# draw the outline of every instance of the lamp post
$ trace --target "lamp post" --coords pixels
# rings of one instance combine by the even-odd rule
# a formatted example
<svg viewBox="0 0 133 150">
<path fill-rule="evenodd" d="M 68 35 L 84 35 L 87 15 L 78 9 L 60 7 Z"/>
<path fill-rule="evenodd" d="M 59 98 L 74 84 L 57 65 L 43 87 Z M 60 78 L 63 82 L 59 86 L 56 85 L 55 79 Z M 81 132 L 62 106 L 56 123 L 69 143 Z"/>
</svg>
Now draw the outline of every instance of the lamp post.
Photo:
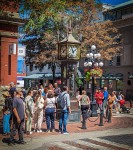
<svg viewBox="0 0 133 150">
<path fill-rule="evenodd" d="M 101 54 L 96 50 L 96 46 L 94 45 L 92 45 L 91 47 L 91 51 L 90 49 L 89 54 L 88 52 L 86 56 L 87 58 L 85 62 L 84 61 L 84 66 L 86 67 L 90 67 L 92 69 L 100 67 L 104 66 L 103 65 L 103 63 L 100 58 L 101 56 Z M 90 76 L 92 77 L 92 83 L 91 87 L 92 85 L 91 89 L 92 88 L 91 103 L 92 117 L 96 117 L 97 116 L 96 103 L 95 99 L 94 98 L 95 85 L 94 80 L 94 75 Z"/>
<path fill-rule="evenodd" d="M 53 78 L 53 85 L 55 82 L 55 76 L 56 64 L 56 57 L 53 55 L 51 63 L 51 68 L 52 72 L 53 76 L 52 74 Z"/>
</svg>

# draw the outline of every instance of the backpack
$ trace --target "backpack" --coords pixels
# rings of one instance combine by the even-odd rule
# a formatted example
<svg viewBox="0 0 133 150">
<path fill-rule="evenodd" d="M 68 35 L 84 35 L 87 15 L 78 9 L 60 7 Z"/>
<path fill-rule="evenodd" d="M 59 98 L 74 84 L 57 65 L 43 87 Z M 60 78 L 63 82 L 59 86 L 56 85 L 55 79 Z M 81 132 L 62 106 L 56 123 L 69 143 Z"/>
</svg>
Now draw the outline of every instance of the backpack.
<svg viewBox="0 0 133 150">
<path fill-rule="evenodd" d="M 64 108 L 66 105 L 66 98 L 65 100 L 64 95 L 67 93 L 65 93 L 62 95 L 60 94 L 57 99 L 57 108 L 60 109 L 64 109 Z"/>
</svg>

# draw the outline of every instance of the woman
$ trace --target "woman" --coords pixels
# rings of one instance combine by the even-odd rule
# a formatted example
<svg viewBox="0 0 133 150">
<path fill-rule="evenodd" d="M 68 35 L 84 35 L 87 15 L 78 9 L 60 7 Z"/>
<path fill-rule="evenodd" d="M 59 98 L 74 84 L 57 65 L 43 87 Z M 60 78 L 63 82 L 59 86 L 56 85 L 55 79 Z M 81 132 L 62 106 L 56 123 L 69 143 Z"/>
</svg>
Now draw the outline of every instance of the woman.
<svg viewBox="0 0 133 150">
<path fill-rule="evenodd" d="M 115 99 L 113 103 L 115 107 L 116 113 L 119 113 L 118 109 L 119 105 L 119 101 L 118 103 L 119 99 L 118 101 L 116 94 L 116 91 L 114 91 L 113 90 L 112 95 Z"/>
<path fill-rule="evenodd" d="M 43 113 L 44 103 L 44 99 L 41 92 L 39 91 L 37 95 L 36 93 L 35 100 L 35 105 L 34 120 L 34 132 L 38 131 L 36 132 L 40 133 L 42 132 L 41 128 L 43 120 Z"/>
<path fill-rule="evenodd" d="M 26 126 L 26 130 L 27 134 L 32 134 L 31 130 L 32 126 L 33 115 L 34 109 L 34 102 L 32 97 L 33 95 L 33 91 L 31 90 L 29 90 L 25 99 L 25 109 L 27 117 Z"/>
<path fill-rule="evenodd" d="M 56 100 L 54 96 L 54 94 L 52 90 L 49 90 L 47 96 L 46 100 L 45 101 L 45 115 L 46 119 L 47 131 L 45 131 L 49 133 L 50 132 L 50 128 L 53 133 L 55 130 L 55 123 L 54 122 L 55 116 L 54 112 L 55 114 L 55 106 Z"/>
<path fill-rule="evenodd" d="M 107 112 L 108 114 L 108 109 L 110 109 L 111 117 L 112 115 L 112 108 L 114 103 L 116 99 L 115 91 L 114 90 L 110 96 L 110 93 L 108 97 L 107 108 L 106 113 L 106 117 L 108 116 Z"/>
<path fill-rule="evenodd" d="M 88 109 L 90 108 L 90 100 L 88 96 L 86 95 L 86 91 L 84 90 L 83 89 L 82 94 L 78 101 L 80 101 L 82 114 L 82 120 L 83 118 L 82 125 L 82 129 L 87 129 L 86 126 L 86 121 Z"/>
</svg>

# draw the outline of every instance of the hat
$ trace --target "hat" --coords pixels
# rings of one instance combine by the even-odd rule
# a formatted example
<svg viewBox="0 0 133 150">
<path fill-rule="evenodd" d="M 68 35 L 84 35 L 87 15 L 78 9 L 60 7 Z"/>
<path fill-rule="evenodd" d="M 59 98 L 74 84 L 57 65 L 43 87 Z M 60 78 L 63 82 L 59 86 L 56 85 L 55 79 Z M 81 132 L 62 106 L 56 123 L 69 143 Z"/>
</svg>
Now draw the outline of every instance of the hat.
<svg viewBox="0 0 133 150">
<path fill-rule="evenodd" d="M 17 88 L 16 91 L 17 93 L 22 92 L 22 89 L 21 88 Z"/>
<path fill-rule="evenodd" d="M 52 90 L 48 90 L 48 92 L 54 92 Z"/>
<path fill-rule="evenodd" d="M 9 96 L 9 92 L 7 91 L 2 94 L 4 96 Z"/>
<path fill-rule="evenodd" d="M 12 83 L 9 83 L 9 85 L 14 85 L 14 82 L 10 82 Z"/>
</svg>

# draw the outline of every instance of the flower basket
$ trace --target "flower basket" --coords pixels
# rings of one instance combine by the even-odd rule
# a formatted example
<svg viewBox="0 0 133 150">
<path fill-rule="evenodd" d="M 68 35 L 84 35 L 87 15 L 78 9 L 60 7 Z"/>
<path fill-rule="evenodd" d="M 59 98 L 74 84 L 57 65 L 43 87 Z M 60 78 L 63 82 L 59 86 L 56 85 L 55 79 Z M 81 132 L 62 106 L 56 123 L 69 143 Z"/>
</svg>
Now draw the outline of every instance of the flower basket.
<svg viewBox="0 0 133 150">
<path fill-rule="evenodd" d="M 96 77 L 101 77 L 103 73 L 103 70 L 100 68 L 95 68 L 90 70 L 90 75 Z"/>
<path fill-rule="evenodd" d="M 103 73 L 103 70 L 100 68 L 93 68 L 95 69 L 91 69 L 86 72 L 86 80 L 89 81 L 92 76 L 95 77 L 101 77 Z"/>
</svg>

